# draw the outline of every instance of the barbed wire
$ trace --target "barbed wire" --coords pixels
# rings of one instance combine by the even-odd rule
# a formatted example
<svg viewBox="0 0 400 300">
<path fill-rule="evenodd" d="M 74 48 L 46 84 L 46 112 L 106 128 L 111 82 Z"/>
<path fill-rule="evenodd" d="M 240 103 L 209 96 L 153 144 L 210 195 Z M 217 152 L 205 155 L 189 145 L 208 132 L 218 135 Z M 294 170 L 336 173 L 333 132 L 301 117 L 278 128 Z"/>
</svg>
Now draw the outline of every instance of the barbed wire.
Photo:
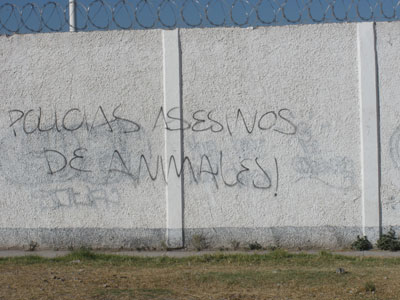
<svg viewBox="0 0 400 300">
<path fill-rule="evenodd" d="M 365 0 L 117 0 L 80 0 L 75 2 L 75 30 L 80 31 L 122 29 L 139 29 L 189 27 L 253 26 L 315 23 L 328 22 L 390 21 L 400 19 L 400 0 L 379 0 L 375 1 Z M 0 35 L 6 34 L 68 31 L 71 25 L 69 18 L 69 0 L 27 2 L 22 5 L 20 0 L 18 5 L 6 2 L 0 5 Z"/>
</svg>

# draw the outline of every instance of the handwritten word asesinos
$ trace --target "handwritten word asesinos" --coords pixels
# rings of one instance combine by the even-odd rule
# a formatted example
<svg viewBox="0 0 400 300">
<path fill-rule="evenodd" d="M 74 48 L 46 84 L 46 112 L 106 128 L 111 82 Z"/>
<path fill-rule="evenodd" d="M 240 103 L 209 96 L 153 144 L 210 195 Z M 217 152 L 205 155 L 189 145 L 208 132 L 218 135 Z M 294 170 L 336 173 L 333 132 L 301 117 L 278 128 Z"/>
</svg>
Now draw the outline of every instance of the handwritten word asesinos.
<svg viewBox="0 0 400 300">
<path fill-rule="evenodd" d="M 172 108 L 165 113 L 162 106 L 159 111 L 153 127 L 153 130 L 162 124 L 166 130 L 174 131 L 179 130 L 186 130 L 190 129 L 194 132 L 203 132 L 208 131 L 213 133 L 217 133 L 226 130 L 231 135 L 242 127 L 248 134 L 252 134 L 255 129 L 262 131 L 272 130 L 285 135 L 292 135 L 296 134 L 297 128 L 292 120 L 293 116 L 292 112 L 288 109 L 284 108 L 274 111 L 275 110 L 261 112 L 255 111 L 250 117 L 245 115 L 240 108 L 236 109 L 233 114 L 225 113 L 223 121 L 214 116 L 215 110 L 197 110 L 190 114 L 193 121 L 188 120 L 180 117 L 180 108 L 176 107 Z"/>
</svg>

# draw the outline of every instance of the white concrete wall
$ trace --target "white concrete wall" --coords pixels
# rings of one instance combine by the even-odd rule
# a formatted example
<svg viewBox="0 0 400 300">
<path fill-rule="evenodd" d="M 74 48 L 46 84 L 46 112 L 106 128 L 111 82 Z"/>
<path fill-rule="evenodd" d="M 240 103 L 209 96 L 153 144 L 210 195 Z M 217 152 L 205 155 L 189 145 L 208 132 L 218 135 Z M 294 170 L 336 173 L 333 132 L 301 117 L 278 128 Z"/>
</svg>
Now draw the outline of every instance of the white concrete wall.
<svg viewBox="0 0 400 300">
<path fill-rule="evenodd" d="M 399 37 L 400 31 L 400 23 L 394 22 L 392 23 L 379 23 L 376 25 L 377 45 L 377 52 L 379 76 L 380 127 L 381 165 L 381 191 L 382 213 L 382 224 L 385 230 L 390 226 L 400 229 L 400 83 L 400 41 Z"/>
<path fill-rule="evenodd" d="M 38 240 L 39 244 L 62 246 L 86 243 L 98 246 L 122 245 L 126 247 L 139 243 L 136 239 L 146 241 L 149 237 L 153 244 L 160 242 L 164 235 L 165 219 L 164 183 L 160 174 L 155 182 L 149 178 L 141 154 L 146 158 L 153 174 L 158 158 L 164 156 L 164 139 L 163 130 L 159 128 L 153 129 L 154 118 L 162 105 L 163 92 L 162 73 L 162 53 L 160 31 L 114 32 L 47 34 L 15 36 L 1 39 L 0 61 L 1 103 L 0 123 L 1 127 L 1 167 L 0 188 L 2 192 L 0 226 L 4 232 L 0 235 L 0 246 L 19 246 L 32 240 Z M 138 176 L 140 162 L 142 162 L 141 177 Z"/>
<path fill-rule="evenodd" d="M 205 170 L 209 170 L 207 156 L 214 171 L 219 173 L 215 177 L 203 172 L 198 174 L 199 184 L 190 183 L 190 176 L 185 182 L 185 228 L 191 229 L 202 228 L 212 237 L 216 232 L 227 240 L 231 239 L 251 241 L 255 240 L 268 244 L 282 243 L 293 246 L 308 240 L 321 245 L 341 243 L 336 238 L 337 233 L 360 224 L 360 153 L 357 60 L 356 25 L 324 25 L 320 26 L 267 27 L 250 29 L 181 30 L 182 56 L 183 106 L 186 120 L 207 119 L 206 115 L 211 112 L 212 119 L 218 121 L 221 125 L 209 121 L 195 125 L 192 120 L 192 130 L 186 130 L 184 136 L 185 154 L 191 158 L 196 170 L 200 170 L 201 161 Z"/>
<path fill-rule="evenodd" d="M 349 245 L 365 229 L 366 205 L 372 205 L 363 197 L 362 173 L 365 168 L 361 138 L 366 129 L 360 104 L 365 100 L 360 92 L 363 75 L 358 67 L 361 60 L 357 43 L 361 39 L 357 24 L 326 24 L 239 29 L 181 29 L 178 34 L 156 30 L 24 35 L 0 38 L 0 186 L 0 247 L 22 247 L 35 240 L 42 247 L 61 247 L 85 245 L 96 247 L 159 247 L 165 239 L 172 247 L 189 246 L 194 235 L 203 235 L 212 247 L 227 246 L 235 240 L 244 245 L 255 240 L 266 246 L 279 245 L 289 247 L 341 247 Z M 372 123 L 380 125 L 380 140 L 381 176 L 382 215 L 376 212 L 384 226 L 399 226 L 398 167 L 396 163 L 397 100 L 400 35 L 399 23 L 379 23 L 376 28 L 377 67 L 370 75 L 378 77 L 380 117 L 372 114 Z M 370 179 L 379 185 L 380 173 Z"/>
</svg>

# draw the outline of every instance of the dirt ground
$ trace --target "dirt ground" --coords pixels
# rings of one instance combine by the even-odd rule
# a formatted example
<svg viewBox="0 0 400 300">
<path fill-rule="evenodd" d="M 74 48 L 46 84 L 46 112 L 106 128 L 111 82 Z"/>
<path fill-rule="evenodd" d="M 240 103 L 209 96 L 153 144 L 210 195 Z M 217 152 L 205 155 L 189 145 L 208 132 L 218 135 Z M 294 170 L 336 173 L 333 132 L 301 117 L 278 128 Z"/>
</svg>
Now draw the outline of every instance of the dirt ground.
<svg viewBox="0 0 400 300">
<path fill-rule="evenodd" d="M 257 255 L 230 255 L 220 254 L 183 258 L 170 258 L 166 257 L 150 258 L 126 257 L 94 254 L 90 252 L 74 253 L 62 258 L 48 259 L 36 257 L 6 258 L 0 259 L 0 300 L 27 299 L 97 299 L 101 300 L 122 299 L 217 299 L 384 299 L 400 299 L 400 258 L 367 258 L 338 256 L 327 253 L 321 253 L 316 255 L 302 254 L 289 254 L 283 251 L 269 254 Z"/>
</svg>

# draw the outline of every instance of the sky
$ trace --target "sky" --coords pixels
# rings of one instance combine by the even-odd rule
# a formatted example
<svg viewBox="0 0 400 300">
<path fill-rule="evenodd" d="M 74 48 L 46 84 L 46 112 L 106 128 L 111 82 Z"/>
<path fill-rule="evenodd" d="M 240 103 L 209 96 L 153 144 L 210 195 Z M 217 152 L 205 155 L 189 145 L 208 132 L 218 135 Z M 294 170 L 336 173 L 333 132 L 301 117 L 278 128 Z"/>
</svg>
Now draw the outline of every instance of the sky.
<svg viewBox="0 0 400 300">
<path fill-rule="evenodd" d="M 337 22 L 379 21 L 400 19 L 400 0 L 257 0 L 78 0 L 76 7 L 77 31 L 129 29 L 192 27 L 236 26 L 240 27 L 259 26 Z M 29 33 L 59 31 L 69 31 L 69 17 L 68 0 L 0 0 L 0 35 L 18 33 Z"/>
</svg>

